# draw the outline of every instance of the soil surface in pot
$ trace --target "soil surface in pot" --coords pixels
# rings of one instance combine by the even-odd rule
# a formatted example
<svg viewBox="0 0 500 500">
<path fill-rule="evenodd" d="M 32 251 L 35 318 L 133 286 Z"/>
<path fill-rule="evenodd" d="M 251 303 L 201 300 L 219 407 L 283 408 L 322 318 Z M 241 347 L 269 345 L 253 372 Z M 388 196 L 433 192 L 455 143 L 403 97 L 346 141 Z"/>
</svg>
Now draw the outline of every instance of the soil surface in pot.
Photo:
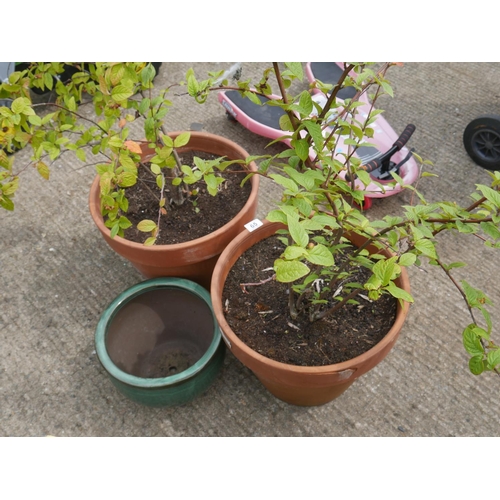
<svg viewBox="0 0 500 500">
<path fill-rule="evenodd" d="M 244 186 L 240 185 L 246 174 L 240 165 L 234 165 L 219 173 L 226 180 L 215 197 L 209 194 L 204 183 L 200 183 L 184 186 L 191 192 L 197 189 L 199 193 L 195 196 L 191 196 L 180 206 L 165 206 L 167 213 L 160 217 L 160 230 L 156 245 L 181 243 L 202 237 L 215 231 L 227 223 L 239 213 L 249 198 L 251 191 L 251 183 L 249 178 Z M 125 231 L 125 238 L 131 241 L 143 243 L 151 234 L 137 231 L 136 226 L 141 220 L 148 219 L 158 222 L 160 192 L 156 184 L 155 176 L 142 166 L 138 168 L 138 182 L 133 186 L 126 189 L 126 195 L 129 201 L 129 208 L 126 215 L 133 225 Z M 181 163 L 194 167 L 193 156 L 197 156 L 203 159 L 212 160 L 217 156 L 198 151 L 190 151 L 179 154 Z M 153 196 L 151 190 L 157 197 Z"/>
<path fill-rule="evenodd" d="M 285 248 L 276 237 L 270 237 L 249 248 L 237 261 L 229 273 L 224 287 L 222 301 L 227 322 L 242 341 L 255 351 L 271 359 L 284 363 L 302 366 L 321 366 L 343 362 L 362 354 L 374 346 L 387 334 L 395 320 L 397 301 L 391 296 L 384 295 L 377 302 L 371 302 L 362 298 L 358 299 L 359 305 L 349 304 L 329 317 L 310 323 L 307 317 L 297 319 L 292 321 L 288 313 L 288 285 L 272 280 L 258 286 L 242 285 L 248 283 L 259 283 L 273 275 L 272 267 L 275 259 L 279 257 Z"/>
<path fill-rule="evenodd" d="M 144 355 L 139 355 L 136 363 L 134 366 L 132 373 L 144 378 L 163 378 L 183 372 L 193 365 L 203 356 L 204 352 L 197 346 L 192 343 L 178 341 L 174 341 L 160 345 Z"/>
</svg>

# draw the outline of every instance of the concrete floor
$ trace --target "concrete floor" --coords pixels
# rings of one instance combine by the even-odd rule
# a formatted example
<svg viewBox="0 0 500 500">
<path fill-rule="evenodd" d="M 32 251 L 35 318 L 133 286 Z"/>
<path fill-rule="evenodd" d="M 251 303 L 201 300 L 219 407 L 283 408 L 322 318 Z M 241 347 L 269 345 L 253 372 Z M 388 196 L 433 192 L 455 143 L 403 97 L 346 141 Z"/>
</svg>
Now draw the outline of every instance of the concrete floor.
<svg viewBox="0 0 500 500">
<path fill-rule="evenodd" d="M 107 246 L 90 219 L 87 203 L 88 191 L 96 171 L 65 155 L 52 166 L 50 182 L 44 183 L 34 171 L 23 172 L 14 213 L 0 212 L 0 436 L 489 436 L 500 436 L 499 378 L 491 373 L 476 378 L 468 372 L 467 357 L 461 343 L 461 328 L 469 320 L 459 294 L 448 286 L 446 278 L 434 269 L 411 270 L 412 291 L 416 301 L 396 346 L 382 363 L 360 379 L 338 399 L 321 407 L 304 408 L 287 405 L 271 396 L 248 370 L 228 352 L 221 375 L 205 394 L 184 407 L 157 409 L 139 406 L 122 397 L 112 386 L 96 357 L 93 334 L 101 313 L 109 302 L 122 291 L 144 278 Z M 385 101 L 386 117 L 396 131 L 401 132 L 408 122 L 418 127 L 410 143 L 422 157 L 433 161 L 437 179 L 422 181 L 420 188 L 429 200 L 447 199 L 465 202 L 476 183 L 488 183 L 488 173 L 474 164 L 464 152 L 461 133 L 470 120 L 484 113 L 500 113 L 500 63 L 409 63 L 390 72 L 396 99 Z M 241 144 L 251 154 L 264 153 L 268 141 L 227 120 L 214 94 L 206 105 L 199 106 L 181 95 L 167 119 L 168 130 L 187 130 L 196 122 L 206 131 L 223 135 Z M 494 321 L 500 321 L 499 252 L 477 246 L 475 239 L 446 236 L 443 258 L 467 261 L 469 265 L 457 275 L 484 289 L 496 304 L 491 310 Z M 210 69 L 225 69 L 229 63 L 164 63 L 156 85 L 168 85 L 180 80 L 191 65 L 200 76 Z M 375 202 L 369 217 L 398 212 L 401 205 L 408 202 L 406 194 Z M 263 182 L 258 216 L 262 218 L 277 196 L 272 187 Z M 243 79 L 258 73 L 264 63 L 244 63 Z M 26 152 L 20 151 L 17 160 L 27 159 Z"/>
</svg>

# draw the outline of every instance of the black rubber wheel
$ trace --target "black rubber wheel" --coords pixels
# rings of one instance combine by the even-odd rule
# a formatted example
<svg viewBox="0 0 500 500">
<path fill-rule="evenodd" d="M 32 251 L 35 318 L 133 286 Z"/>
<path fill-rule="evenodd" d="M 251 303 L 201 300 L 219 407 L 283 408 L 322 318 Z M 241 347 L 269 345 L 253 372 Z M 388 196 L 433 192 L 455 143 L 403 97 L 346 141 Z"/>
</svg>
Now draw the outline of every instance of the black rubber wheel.
<svg viewBox="0 0 500 500">
<path fill-rule="evenodd" d="M 500 115 L 489 114 L 477 118 L 471 121 L 464 130 L 463 138 L 464 146 L 468 154 L 476 164 L 488 170 L 500 170 Z"/>
</svg>

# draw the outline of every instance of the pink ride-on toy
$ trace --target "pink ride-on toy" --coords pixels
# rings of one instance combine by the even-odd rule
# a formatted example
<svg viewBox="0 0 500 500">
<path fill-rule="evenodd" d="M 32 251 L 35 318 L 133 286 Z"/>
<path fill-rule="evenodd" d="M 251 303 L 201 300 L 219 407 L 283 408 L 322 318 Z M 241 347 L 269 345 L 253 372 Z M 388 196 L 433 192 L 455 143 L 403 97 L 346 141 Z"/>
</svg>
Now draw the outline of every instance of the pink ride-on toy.
<svg viewBox="0 0 500 500">
<path fill-rule="evenodd" d="M 379 114 L 371 126 L 374 130 L 374 136 L 365 140 L 377 147 L 362 146 L 357 149 L 356 154 L 374 181 L 367 186 L 355 179 L 355 188 L 364 191 L 365 197 L 363 208 L 368 209 L 371 205 L 371 198 L 382 198 L 399 193 L 403 188 L 395 182 L 391 174 L 393 171 L 402 178 L 405 184 L 412 184 L 418 178 L 419 168 L 410 151 L 405 146 L 415 129 L 414 125 L 408 125 L 399 137 L 383 117 Z M 218 97 L 229 118 L 237 121 L 250 131 L 273 140 L 283 137 L 286 133 L 280 129 L 279 120 L 285 111 L 278 107 L 265 105 L 268 100 L 280 98 L 273 95 L 268 97 L 258 96 L 264 105 L 260 106 L 243 97 L 237 90 L 219 91 Z M 306 75 L 310 82 L 318 80 L 324 83 L 336 84 L 343 72 L 341 63 L 325 62 L 327 63 L 306 63 Z M 365 103 L 358 108 L 357 118 L 366 117 L 372 105 L 364 93 L 358 100 Z M 352 98 L 357 93 L 353 87 L 346 87 L 339 92 L 337 99 L 343 100 Z M 324 105 L 327 97 L 318 90 L 311 96 L 320 106 Z M 337 156 L 347 149 L 341 138 L 337 150 Z M 290 139 L 284 139 L 283 142 L 290 146 Z"/>
</svg>

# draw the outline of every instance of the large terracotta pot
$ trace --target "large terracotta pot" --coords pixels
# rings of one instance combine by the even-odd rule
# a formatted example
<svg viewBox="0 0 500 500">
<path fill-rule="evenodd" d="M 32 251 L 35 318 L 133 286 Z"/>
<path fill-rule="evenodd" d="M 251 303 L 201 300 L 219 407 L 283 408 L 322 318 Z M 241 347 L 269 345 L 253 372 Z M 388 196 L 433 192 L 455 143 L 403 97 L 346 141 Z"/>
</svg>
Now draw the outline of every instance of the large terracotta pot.
<svg viewBox="0 0 500 500">
<path fill-rule="evenodd" d="M 191 280 L 209 289 L 213 269 L 219 256 L 228 243 L 244 229 L 244 225 L 253 219 L 256 214 L 259 179 L 256 174 L 250 180 L 252 188 L 250 196 L 241 211 L 229 222 L 212 233 L 202 237 L 183 243 L 167 245 L 144 246 L 143 244 L 130 241 L 118 236 L 111 238 L 109 229 L 105 226 L 101 212 L 101 205 L 99 183 L 99 176 L 96 177 L 91 187 L 89 198 L 89 205 L 92 218 L 109 246 L 121 256 L 130 261 L 134 267 L 142 273 L 146 278 L 163 277 L 179 277 Z M 195 150 L 202 151 L 231 159 L 246 159 L 249 155 L 245 150 L 235 143 L 223 137 L 203 132 L 191 132 L 191 137 L 189 143 L 178 151 Z M 257 171 L 257 165 L 253 162 L 248 165 L 251 171 Z M 168 135 L 174 138 L 181 132 L 174 132 Z"/>
<path fill-rule="evenodd" d="M 245 230 L 229 244 L 221 255 L 214 270 L 211 286 L 211 295 L 214 312 L 222 332 L 222 336 L 227 346 L 237 359 L 250 369 L 270 392 L 278 398 L 288 403 L 301 406 L 312 406 L 321 405 L 331 401 L 341 394 L 359 377 L 382 361 L 396 342 L 408 312 L 409 304 L 405 303 L 404 307 L 398 306 L 394 325 L 383 339 L 367 352 L 350 360 L 333 365 L 310 367 L 291 365 L 272 360 L 256 352 L 242 342 L 226 321 L 223 310 L 222 297 L 225 282 L 230 270 L 239 257 L 248 249 L 260 241 L 275 234 L 277 230 L 284 227 L 282 224 L 265 221 L 262 226 L 251 232 Z M 408 275 L 403 267 L 401 275 L 396 284 L 409 293 L 410 289 Z M 362 237 L 354 235 L 351 242 L 359 246 L 364 241 Z M 376 249 L 368 247 L 372 251 L 377 251 Z"/>
</svg>

